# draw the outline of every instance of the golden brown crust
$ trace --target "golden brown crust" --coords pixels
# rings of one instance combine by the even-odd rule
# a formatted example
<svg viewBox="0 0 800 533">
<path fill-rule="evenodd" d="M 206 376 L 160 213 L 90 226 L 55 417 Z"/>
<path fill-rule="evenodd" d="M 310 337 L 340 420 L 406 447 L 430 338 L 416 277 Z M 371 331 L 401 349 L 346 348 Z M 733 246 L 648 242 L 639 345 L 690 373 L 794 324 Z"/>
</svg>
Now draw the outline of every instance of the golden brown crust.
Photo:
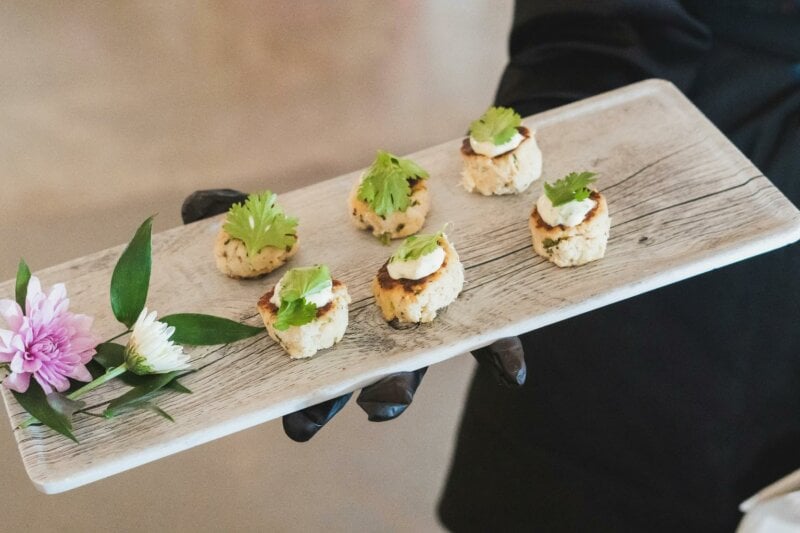
<svg viewBox="0 0 800 533">
<path fill-rule="evenodd" d="M 272 287 L 269 291 L 261 296 L 257 305 L 259 310 L 275 315 L 278 311 L 278 307 L 271 302 L 272 297 L 274 293 L 275 287 Z M 334 306 L 333 299 L 329 303 L 322 307 L 317 309 L 316 317 L 320 318 L 329 312 Z M 334 279 L 332 282 L 332 289 L 334 290 L 343 285 L 341 281 Z"/>
<path fill-rule="evenodd" d="M 430 208 L 430 196 L 427 185 L 427 179 L 410 179 L 409 183 L 411 191 L 411 205 L 404 211 L 397 211 L 384 216 L 377 215 L 366 202 L 358 199 L 359 184 L 355 184 L 349 198 L 349 204 L 351 219 L 358 228 L 370 230 L 377 238 L 386 236 L 392 239 L 403 238 L 420 230 L 424 224 L 426 216 Z"/>
<path fill-rule="evenodd" d="M 455 250 L 445 237 L 439 241 L 445 252 L 445 261 L 437 271 L 419 280 L 395 280 L 389 276 L 386 263 L 372 280 L 372 291 L 384 319 L 390 321 L 395 319 L 408 323 L 429 322 L 435 318 L 438 310 L 452 303 L 462 290 L 464 281 L 464 271 Z"/>
<path fill-rule="evenodd" d="M 295 235 L 295 241 L 293 245 L 282 248 L 267 246 L 251 257 L 247 252 L 245 244 L 240 240 L 233 237 L 221 228 L 215 241 L 214 250 L 215 262 L 219 270 L 232 279 L 258 279 L 280 267 L 298 252 L 299 240 Z"/>
<path fill-rule="evenodd" d="M 274 314 L 277 310 L 277 307 L 270 301 L 274 293 L 274 287 L 273 287 L 259 299 L 257 306 L 260 309 L 266 310 Z"/>
<path fill-rule="evenodd" d="M 569 267 L 581 265 L 600 259 L 605 255 L 611 222 L 606 201 L 602 194 L 598 193 L 591 197 L 597 202 L 592 216 L 585 219 L 579 225 L 566 227 L 562 225 L 550 226 L 543 222 L 535 209 L 529 220 L 529 227 L 531 231 L 533 248 L 536 253 L 560 267 Z"/>
<path fill-rule="evenodd" d="M 377 282 L 381 290 L 391 290 L 399 287 L 404 291 L 410 293 L 417 294 L 424 290 L 426 286 L 433 282 L 441 276 L 441 273 L 448 263 L 448 257 L 446 255 L 442 264 L 437 270 L 427 276 L 416 280 L 407 279 L 403 278 L 399 279 L 395 279 L 390 276 L 388 272 L 388 260 L 383 264 L 376 277 Z M 440 240 L 439 245 L 445 246 Z"/>
</svg>

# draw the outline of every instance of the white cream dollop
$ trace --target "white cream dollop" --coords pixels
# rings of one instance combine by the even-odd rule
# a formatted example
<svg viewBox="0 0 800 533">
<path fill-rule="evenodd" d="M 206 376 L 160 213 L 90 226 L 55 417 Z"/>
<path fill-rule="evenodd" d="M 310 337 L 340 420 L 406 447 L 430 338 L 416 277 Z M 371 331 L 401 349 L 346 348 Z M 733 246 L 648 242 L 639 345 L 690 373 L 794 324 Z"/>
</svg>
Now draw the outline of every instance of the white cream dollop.
<svg viewBox="0 0 800 533">
<path fill-rule="evenodd" d="M 487 157 L 495 157 L 510 151 L 518 147 L 525 138 L 519 131 L 516 131 L 513 137 L 508 141 L 500 145 L 496 145 L 490 141 L 484 142 L 478 141 L 471 136 L 469 138 L 470 146 L 475 153 L 483 155 Z"/>
<path fill-rule="evenodd" d="M 537 201 L 536 206 L 539 214 L 544 222 L 551 226 L 562 225 L 566 227 L 571 227 L 580 224 L 588 213 L 595 207 L 596 202 L 589 198 L 581 201 L 573 200 L 555 207 L 547 196 L 544 193 Z"/>
<path fill-rule="evenodd" d="M 437 246 L 434 250 L 416 259 L 412 259 L 405 261 L 390 261 L 387 266 L 389 276 L 395 279 L 404 279 L 417 280 L 425 277 L 431 274 L 440 268 L 444 261 L 445 257 L 445 251 L 441 246 Z"/>
<path fill-rule="evenodd" d="M 315 304 L 320 309 L 333 300 L 332 281 L 328 281 L 327 285 L 321 290 L 315 293 L 304 296 L 307 302 Z M 277 307 L 280 307 L 281 303 L 280 293 L 282 288 L 283 277 L 276 285 L 272 297 L 270 298 L 270 302 Z"/>
</svg>

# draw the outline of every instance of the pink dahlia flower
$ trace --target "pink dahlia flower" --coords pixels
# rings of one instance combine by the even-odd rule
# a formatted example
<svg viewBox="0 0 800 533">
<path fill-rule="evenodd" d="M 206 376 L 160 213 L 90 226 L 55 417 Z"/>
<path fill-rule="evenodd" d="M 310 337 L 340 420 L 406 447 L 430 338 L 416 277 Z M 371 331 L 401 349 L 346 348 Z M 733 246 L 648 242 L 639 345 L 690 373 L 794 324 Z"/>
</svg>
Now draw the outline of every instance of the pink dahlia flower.
<svg viewBox="0 0 800 533">
<path fill-rule="evenodd" d="M 27 294 L 25 315 L 14 300 L 0 300 L 0 313 L 10 329 L 0 329 L 0 362 L 8 363 L 10 372 L 4 381 L 5 387 L 22 393 L 28 389 L 32 375 L 47 395 L 55 390 L 62 392 L 70 388 L 68 378 L 86 382 L 91 381 L 91 376 L 85 366 L 95 354 L 95 347 L 99 341 L 90 331 L 94 319 L 85 315 L 70 313 L 64 284 L 55 284 L 48 295 L 43 292 L 38 277 L 30 277 Z"/>
</svg>

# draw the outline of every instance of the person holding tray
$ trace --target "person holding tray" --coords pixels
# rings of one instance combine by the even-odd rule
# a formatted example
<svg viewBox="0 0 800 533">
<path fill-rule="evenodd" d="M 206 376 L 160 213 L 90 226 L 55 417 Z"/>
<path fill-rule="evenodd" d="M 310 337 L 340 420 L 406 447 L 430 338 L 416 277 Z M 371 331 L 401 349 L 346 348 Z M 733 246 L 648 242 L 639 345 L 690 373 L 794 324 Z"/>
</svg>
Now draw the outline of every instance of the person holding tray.
<svg viewBox="0 0 800 533">
<path fill-rule="evenodd" d="M 527 385 L 515 391 L 496 387 L 491 373 L 480 366 L 472 383 L 447 484 L 440 503 L 440 518 L 453 531 L 733 531 L 741 518 L 738 503 L 800 466 L 800 246 L 781 249 L 521 336 L 530 371 Z M 510 43 L 510 60 L 498 89 L 495 105 L 510 106 L 525 116 L 650 77 L 665 78 L 676 85 L 797 205 L 800 198 L 800 3 L 791 1 L 569 1 L 542 0 L 516 3 Z"/>
<path fill-rule="evenodd" d="M 450 474 L 438 509 L 443 524 L 454 531 L 733 531 L 741 517 L 737 508 L 742 499 L 800 466 L 800 249 L 795 245 L 677 284 L 475 351 L 479 364 L 470 390 Z M 789 1 L 745 1 L 732 4 L 715 0 L 676 1 L 614 0 L 517 2 L 510 42 L 510 61 L 498 89 L 495 105 L 510 106 L 525 116 L 651 77 L 673 81 L 796 205 L 800 202 L 800 3 Z M 426 369 L 389 377 L 361 391 L 358 402 L 374 422 L 398 417 L 410 403 Z M 346 404 L 350 394 L 284 417 L 284 430 L 294 441 L 308 440 Z M 223 212 L 242 197 L 234 191 L 199 191 L 185 201 L 183 213 L 186 222 Z M 527 387 L 524 351 L 532 371 Z"/>
</svg>

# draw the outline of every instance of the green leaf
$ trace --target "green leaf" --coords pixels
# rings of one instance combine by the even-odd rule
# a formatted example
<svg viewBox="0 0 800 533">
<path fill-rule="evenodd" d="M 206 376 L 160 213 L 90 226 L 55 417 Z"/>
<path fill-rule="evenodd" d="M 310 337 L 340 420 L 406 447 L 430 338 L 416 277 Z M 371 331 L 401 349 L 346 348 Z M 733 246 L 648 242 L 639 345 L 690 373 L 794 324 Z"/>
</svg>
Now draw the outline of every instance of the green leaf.
<svg viewBox="0 0 800 533">
<path fill-rule="evenodd" d="M 412 160 L 404 158 L 400 158 L 394 157 L 392 160 L 400 169 L 402 173 L 410 179 L 424 179 L 428 178 L 428 173 L 420 166 Z"/>
<path fill-rule="evenodd" d="M 113 368 L 123 365 L 125 360 L 124 354 L 125 346 L 110 342 L 101 344 L 96 347 L 97 352 L 93 359 L 92 363 L 99 365 L 102 369 L 96 370 L 92 364 L 86 366 L 95 378 L 103 374 L 106 369 Z M 125 372 L 118 377 L 122 382 L 132 387 L 143 386 L 156 379 L 156 375 L 138 375 L 132 372 Z M 177 392 L 186 393 L 191 393 L 191 391 L 175 379 L 168 383 L 165 387 Z"/>
<path fill-rule="evenodd" d="M 417 179 L 424 179 L 428 178 L 428 173 L 417 164 L 409 159 L 403 159 L 381 150 L 377 155 L 376 159 L 367 171 L 359 187 L 357 194 L 358 199 L 366 202 L 375 213 L 383 217 L 397 211 L 404 212 L 410 205 L 411 188 L 408 180 Z"/>
<path fill-rule="evenodd" d="M 174 423 L 174 418 L 162 409 L 155 405 L 150 403 L 143 403 L 142 407 L 149 410 L 170 421 Z"/>
<path fill-rule="evenodd" d="M 312 267 L 300 267 L 289 270 L 280 280 L 280 292 L 279 296 L 281 301 L 294 301 L 322 291 L 331 286 L 332 282 L 331 276 L 327 265 L 317 265 Z"/>
<path fill-rule="evenodd" d="M 228 234 L 244 243 L 247 250 L 248 256 L 253 256 L 268 246 L 284 249 L 288 249 L 295 245 L 298 220 L 285 215 L 282 209 L 276 204 L 277 196 L 268 190 L 263 192 L 249 195 L 245 202 L 232 205 L 229 211 L 223 228 Z"/>
<path fill-rule="evenodd" d="M 147 297 L 152 263 L 151 252 L 151 234 L 153 217 L 150 217 L 138 228 L 134 236 L 118 260 L 112 275 L 110 291 L 112 310 L 117 320 L 124 324 L 129 328 L 133 325 L 144 307 Z"/>
<path fill-rule="evenodd" d="M 86 402 L 79 400 L 74 400 L 67 397 L 67 396 L 57 392 L 55 392 L 46 396 L 48 404 L 56 411 L 69 419 L 73 417 L 76 411 L 83 409 L 86 405 Z"/>
<path fill-rule="evenodd" d="M 470 136 L 480 142 L 491 142 L 495 145 L 501 145 L 511 140 L 521 123 L 521 117 L 512 108 L 498 107 L 490 107 L 481 118 L 471 123 L 470 128 Z"/>
<path fill-rule="evenodd" d="M 597 180 L 592 177 L 597 174 L 590 172 L 585 172 L 577 173 L 573 172 L 552 184 L 544 183 L 544 190 L 546 195 L 554 206 L 559 206 L 574 200 L 579 202 L 586 199 L 590 196 L 591 191 L 587 186 Z"/>
<path fill-rule="evenodd" d="M 265 327 L 255 327 L 239 323 L 235 321 L 211 315 L 186 313 L 164 316 L 161 321 L 176 328 L 171 340 L 177 343 L 196 346 L 207 345 L 226 344 L 251 337 L 265 331 Z"/>
<path fill-rule="evenodd" d="M 26 411 L 40 422 L 77 443 L 78 441 L 72 432 L 72 425 L 71 418 L 53 407 L 48 401 L 48 399 L 40 385 L 32 378 L 26 393 L 12 392 L 17 401 Z"/>
<path fill-rule="evenodd" d="M 165 388 L 169 388 L 175 392 L 187 394 L 191 394 L 192 390 L 188 388 L 179 382 L 177 378 L 165 385 Z"/>
<path fill-rule="evenodd" d="M 111 401 L 103 414 L 107 418 L 111 418 L 140 404 L 149 401 L 162 392 L 165 387 L 173 380 L 178 377 L 186 373 L 182 371 L 174 371 L 169 373 L 159 374 L 154 374 L 147 377 L 152 377 L 145 383 L 137 386 Z"/>
<path fill-rule="evenodd" d="M 110 414 L 103 413 L 106 418 L 112 418 L 116 416 L 138 410 L 144 410 L 153 412 L 166 419 L 174 423 L 173 417 L 150 401 L 164 391 L 159 391 L 150 397 L 128 404 L 114 411 Z"/>
<path fill-rule="evenodd" d="M 23 315 L 26 311 L 26 300 L 28 285 L 31 276 L 31 272 L 24 259 L 20 259 L 20 260 L 16 277 L 15 294 L 16 301 L 22 309 Z"/>
<path fill-rule="evenodd" d="M 290 301 L 283 300 L 277 314 L 277 319 L 274 325 L 275 328 L 282 331 L 287 329 L 291 326 L 301 326 L 311 322 L 316 318 L 317 306 L 313 303 L 307 302 L 304 297 L 296 300 Z"/>
<path fill-rule="evenodd" d="M 114 368 L 124 364 L 125 359 L 124 354 L 125 347 L 119 344 L 110 342 L 106 342 L 96 346 L 96 353 L 93 359 L 95 361 L 102 365 L 105 369 Z"/>
<path fill-rule="evenodd" d="M 405 239 L 401 246 L 395 252 L 390 258 L 390 262 L 401 261 L 399 262 L 417 259 L 434 251 L 440 245 L 439 242 L 444 236 L 443 231 L 433 234 L 413 235 Z"/>
</svg>

